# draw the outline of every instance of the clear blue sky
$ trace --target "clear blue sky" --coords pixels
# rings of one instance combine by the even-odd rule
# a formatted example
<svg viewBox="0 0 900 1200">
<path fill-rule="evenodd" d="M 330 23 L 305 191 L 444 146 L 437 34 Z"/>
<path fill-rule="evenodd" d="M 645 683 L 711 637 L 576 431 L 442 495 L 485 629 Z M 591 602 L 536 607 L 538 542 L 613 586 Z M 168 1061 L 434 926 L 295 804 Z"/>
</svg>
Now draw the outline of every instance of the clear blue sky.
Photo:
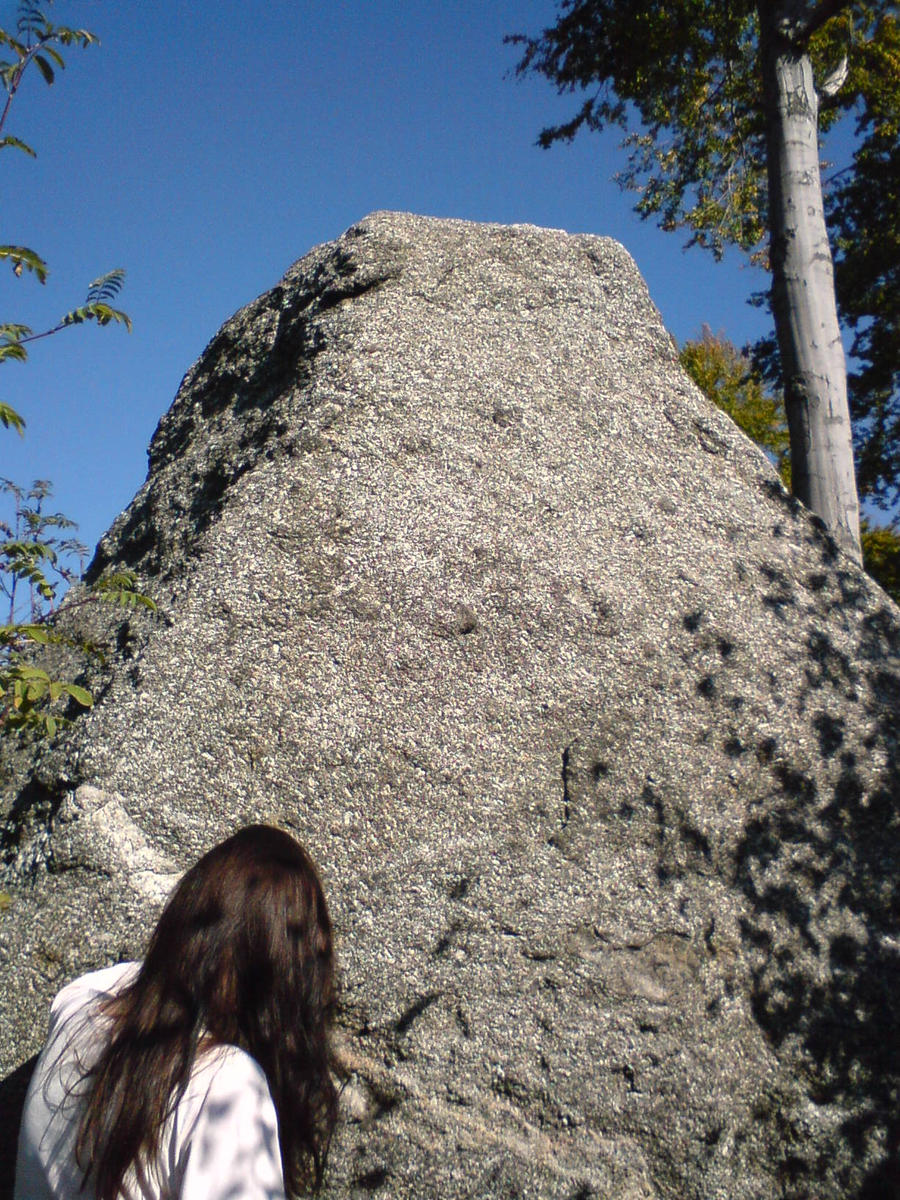
<svg viewBox="0 0 900 1200">
<path fill-rule="evenodd" d="M 533 144 L 540 128 L 572 113 L 573 99 L 560 100 L 544 81 L 511 79 L 517 51 L 501 41 L 507 32 L 535 32 L 553 21 L 553 0 L 195 0 L 60 0 L 48 10 L 55 21 L 88 27 L 101 37 L 101 47 L 68 52 L 67 69 L 50 89 L 34 73 L 17 96 L 6 129 L 36 147 L 37 161 L 3 150 L 2 241 L 28 245 L 47 258 L 52 273 L 46 286 L 0 273 L 1 318 L 44 328 L 82 300 L 87 283 L 110 267 L 124 266 L 129 274 L 121 303 L 134 320 L 134 333 L 84 326 L 35 344 L 28 364 L 4 363 L 0 392 L 29 422 L 24 441 L 0 430 L 0 474 L 25 482 L 40 476 L 54 481 L 57 507 L 79 521 L 82 539 L 92 545 L 144 482 L 148 441 L 185 373 L 225 318 L 275 283 L 294 260 L 375 209 L 394 209 L 483 221 L 520 222 L 614 236 L 634 255 L 670 331 L 682 341 L 707 323 L 740 344 L 766 331 L 768 319 L 745 300 L 766 281 L 735 258 L 723 264 L 638 220 L 611 177 L 622 162 L 615 137 L 582 136 L 571 146 L 542 151 Z M 10 28 L 17 5 L 0 0 L 0 26 Z"/>
</svg>

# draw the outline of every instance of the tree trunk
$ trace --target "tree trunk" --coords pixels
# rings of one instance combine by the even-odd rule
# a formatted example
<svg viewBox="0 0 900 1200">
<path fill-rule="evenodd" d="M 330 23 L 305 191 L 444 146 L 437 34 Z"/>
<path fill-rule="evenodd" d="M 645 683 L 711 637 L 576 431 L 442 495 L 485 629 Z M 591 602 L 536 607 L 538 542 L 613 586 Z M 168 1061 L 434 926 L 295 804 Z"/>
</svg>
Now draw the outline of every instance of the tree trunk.
<svg viewBox="0 0 900 1200">
<path fill-rule="evenodd" d="M 768 197 L 772 280 L 771 303 L 780 352 L 791 447 L 793 493 L 823 520 L 843 548 L 860 562 L 859 509 L 854 470 L 844 354 L 836 308 L 832 257 L 824 217 L 820 176 L 818 134 L 818 101 L 801 21 L 809 15 L 810 5 L 789 0 L 762 0 L 757 6 L 760 23 L 760 40 L 767 127 Z"/>
</svg>

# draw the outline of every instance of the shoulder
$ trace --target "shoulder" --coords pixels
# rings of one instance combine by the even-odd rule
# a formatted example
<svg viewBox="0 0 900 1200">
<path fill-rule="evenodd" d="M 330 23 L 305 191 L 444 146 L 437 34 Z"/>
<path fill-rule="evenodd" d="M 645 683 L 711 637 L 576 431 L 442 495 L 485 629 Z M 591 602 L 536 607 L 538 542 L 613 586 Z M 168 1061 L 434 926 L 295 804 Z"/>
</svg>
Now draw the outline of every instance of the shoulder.
<svg viewBox="0 0 900 1200">
<path fill-rule="evenodd" d="M 233 1080 L 239 1082 L 265 1078 L 262 1068 L 251 1055 L 233 1044 L 224 1045 L 218 1044 L 201 1051 L 198 1055 L 195 1067 L 195 1074 L 211 1082 Z"/>
<path fill-rule="evenodd" d="M 58 1022 L 91 1002 L 109 997 L 115 994 L 130 982 L 137 974 L 140 964 L 135 962 L 127 962 L 104 968 L 84 975 L 67 984 L 57 995 L 51 1004 L 51 1022 Z"/>
<path fill-rule="evenodd" d="M 192 1070 L 189 1082 L 177 1106 L 175 1117 L 176 1141 L 184 1146 L 201 1141 L 221 1147 L 227 1142 L 230 1147 L 229 1152 L 235 1152 L 251 1138 L 265 1137 L 277 1147 L 277 1115 L 266 1077 L 260 1065 L 247 1053 L 233 1045 L 218 1045 L 210 1048 L 200 1054 Z"/>
<path fill-rule="evenodd" d="M 176 1193 L 184 1200 L 205 1200 L 238 1196 L 251 1200 L 284 1200 L 277 1114 L 262 1068 L 250 1055 L 233 1045 L 208 1047 L 197 1058 L 187 1087 L 172 1116 L 169 1156 L 173 1166 L 172 1176 L 180 1183 Z"/>
<path fill-rule="evenodd" d="M 248 1053 L 233 1045 L 216 1045 L 198 1054 L 182 1103 L 197 1112 L 201 1109 L 208 1109 L 210 1115 L 221 1117 L 267 1108 L 272 1105 L 267 1079 L 260 1065 Z"/>
</svg>

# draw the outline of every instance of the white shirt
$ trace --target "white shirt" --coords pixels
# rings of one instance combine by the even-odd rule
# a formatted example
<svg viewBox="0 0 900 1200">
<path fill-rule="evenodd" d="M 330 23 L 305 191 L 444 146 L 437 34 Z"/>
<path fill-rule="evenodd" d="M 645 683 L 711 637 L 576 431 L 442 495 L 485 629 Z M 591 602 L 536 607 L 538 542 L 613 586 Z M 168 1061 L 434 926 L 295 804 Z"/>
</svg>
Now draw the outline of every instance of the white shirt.
<svg viewBox="0 0 900 1200">
<path fill-rule="evenodd" d="M 285 1200 L 276 1113 L 262 1068 L 248 1054 L 234 1046 L 218 1046 L 198 1057 L 182 1099 L 164 1126 L 157 1157 L 139 1172 L 130 1169 L 125 1178 L 128 1200 Z M 39 1057 L 26 1099 L 19 1138 L 14 1200 L 94 1200 L 90 1184 L 81 1191 L 82 1173 L 75 1162 L 74 1149 L 85 1093 L 79 1082 L 102 1046 L 103 1023 L 98 1004 L 132 980 L 140 964 L 125 963 L 83 976 L 66 986 L 53 1002 L 47 1043 Z"/>
</svg>

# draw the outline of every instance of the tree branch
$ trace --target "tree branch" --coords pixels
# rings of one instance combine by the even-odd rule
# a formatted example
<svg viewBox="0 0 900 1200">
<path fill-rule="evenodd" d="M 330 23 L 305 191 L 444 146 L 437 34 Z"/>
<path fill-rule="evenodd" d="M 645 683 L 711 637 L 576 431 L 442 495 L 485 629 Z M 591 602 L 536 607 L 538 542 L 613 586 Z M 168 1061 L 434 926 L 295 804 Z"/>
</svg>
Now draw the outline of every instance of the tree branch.
<svg viewBox="0 0 900 1200">
<path fill-rule="evenodd" d="M 850 0 L 819 0 L 806 19 L 797 30 L 797 39 L 803 42 L 808 41 L 818 29 L 834 16 L 850 6 Z"/>
</svg>

